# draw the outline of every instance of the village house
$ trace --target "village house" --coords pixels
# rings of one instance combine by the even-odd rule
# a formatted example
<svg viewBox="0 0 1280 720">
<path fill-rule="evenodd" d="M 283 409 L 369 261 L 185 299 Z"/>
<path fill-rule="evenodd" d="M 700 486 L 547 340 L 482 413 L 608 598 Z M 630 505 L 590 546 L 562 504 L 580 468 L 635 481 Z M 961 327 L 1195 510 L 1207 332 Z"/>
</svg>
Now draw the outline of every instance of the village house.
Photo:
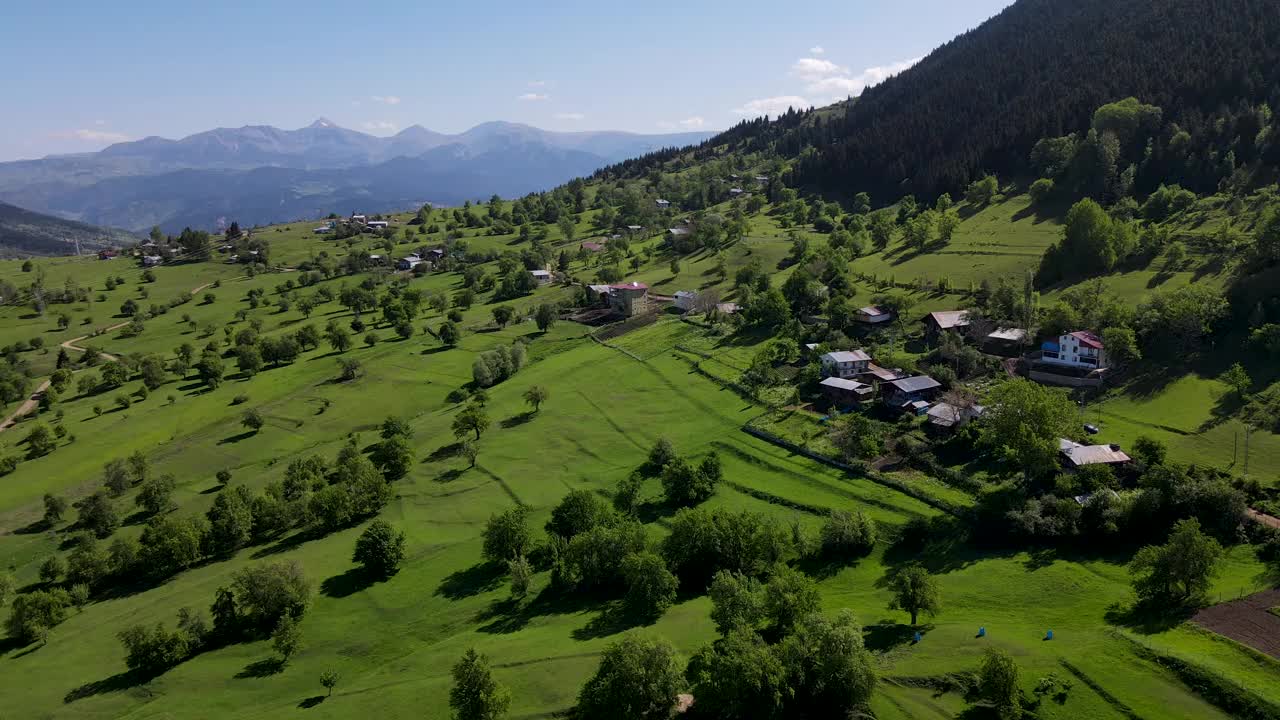
<svg viewBox="0 0 1280 720">
<path fill-rule="evenodd" d="M 852 380 L 838 377 L 829 377 L 820 382 L 823 395 L 833 406 L 840 408 L 850 407 L 864 403 L 874 398 L 875 390 L 873 386 Z"/>
<path fill-rule="evenodd" d="M 389 227 L 388 221 L 370 221 L 366 223 L 366 228 L 373 230 L 378 230 L 385 229 Z"/>
<path fill-rule="evenodd" d="M 957 407 L 945 402 L 938 402 L 928 409 L 927 413 L 930 429 L 945 431 L 956 429 L 981 416 L 986 411 L 983 406 L 975 405 L 964 407 Z"/>
<path fill-rule="evenodd" d="M 143 255 L 142 260 L 144 267 L 152 267 L 160 265 L 163 261 L 162 257 L 158 255 Z"/>
<path fill-rule="evenodd" d="M 925 413 L 942 388 L 941 383 L 929 376 L 916 376 L 892 381 L 882 388 L 882 396 L 886 405 L 895 409 L 913 412 L 918 415 Z"/>
<path fill-rule="evenodd" d="M 631 317 L 644 311 L 647 307 L 647 299 L 648 287 L 645 283 L 633 282 L 613 284 L 609 286 L 609 304 L 614 311 L 626 317 Z"/>
<path fill-rule="evenodd" d="M 539 284 L 543 285 L 551 283 L 554 279 L 553 274 L 547 270 L 532 270 L 530 273 Z"/>
<path fill-rule="evenodd" d="M 729 190 L 729 195 L 732 197 L 737 197 L 742 196 L 744 192 L 742 188 L 735 187 Z"/>
<path fill-rule="evenodd" d="M 398 270 L 411 270 L 423 262 L 422 258 L 416 254 L 413 254 L 399 259 L 396 266 Z"/>
<path fill-rule="evenodd" d="M 759 175 L 754 177 L 754 179 L 758 184 L 765 185 L 769 183 L 770 178 L 766 175 Z"/>
<path fill-rule="evenodd" d="M 629 234 L 634 235 L 641 233 L 644 229 L 644 226 L 638 225 L 629 225 L 625 228 Z"/>
<path fill-rule="evenodd" d="M 675 228 L 670 228 L 667 233 L 669 240 L 676 241 L 682 238 L 688 237 L 691 233 L 689 229 L 682 227 Z"/>
<path fill-rule="evenodd" d="M 1062 335 L 1056 341 L 1045 341 L 1042 345 L 1041 359 L 1044 363 L 1082 369 L 1106 369 L 1106 360 L 1103 342 L 1096 334 L 1088 331 L 1077 331 Z"/>
<path fill-rule="evenodd" d="M 862 350 L 830 352 L 821 356 L 821 370 L 824 377 L 835 377 L 845 379 L 867 372 L 872 357 Z"/>
<path fill-rule="evenodd" d="M 1088 465 L 1102 464 L 1113 466 L 1123 465 L 1131 461 L 1130 457 L 1120 450 L 1120 446 L 1115 444 L 1105 445 L 1083 445 L 1061 437 L 1059 443 L 1060 456 L 1064 465 L 1072 471 Z"/>
<path fill-rule="evenodd" d="M 740 309 L 738 303 L 728 302 L 716 304 L 715 309 L 717 313 L 725 315 L 735 315 Z"/>
<path fill-rule="evenodd" d="M 656 199 L 656 207 L 661 210 L 667 210 L 670 206 L 670 202 L 664 199 Z"/>
<path fill-rule="evenodd" d="M 986 335 L 983 341 L 983 349 L 988 353 L 1011 357 L 1018 354 L 1025 343 L 1027 336 L 1026 330 L 1019 328 L 1000 328 Z"/>
<path fill-rule="evenodd" d="M 108 248 L 99 250 L 97 254 L 100 260 L 110 260 L 116 258 L 118 255 L 118 251 L 114 249 Z"/>
<path fill-rule="evenodd" d="M 366 223 L 367 219 L 366 215 L 360 214 L 354 214 L 350 217 L 350 221 L 354 223 L 362 224 L 362 225 Z"/>
<path fill-rule="evenodd" d="M 928 314 L 924 319 L 926 335 L 931 342 L 936 342 L 944 332 L 962 332 L 969 327 L 968 311 L 936 311 Z"/>
<path fill-rule="evenodd" d="M 674 303 L 676 308 L 684 312 L 688 312 L 694 309 L 698 296 L 697 292 L 681 290 L 674 293 Z"/>
<path fill-rule="evenodd" d="M 854 315 L 854 320 L 859 323 L 866 324 L 880 324 L 890 322 L 893 318 L 893 313 L 875 306 L 867 306 L 857 310 Z"/>
</svg>

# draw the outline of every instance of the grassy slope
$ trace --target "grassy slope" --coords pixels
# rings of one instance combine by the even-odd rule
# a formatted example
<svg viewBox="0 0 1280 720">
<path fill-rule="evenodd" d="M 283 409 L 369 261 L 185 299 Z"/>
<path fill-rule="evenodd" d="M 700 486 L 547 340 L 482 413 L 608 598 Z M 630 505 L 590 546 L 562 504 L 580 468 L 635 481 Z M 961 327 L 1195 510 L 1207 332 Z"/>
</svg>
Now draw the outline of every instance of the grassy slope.
<svg viewBox="0 0 1280 720">
<path fill-rule="evenodd" d="M 819 508 L 860 507 L 888 526 L 935 510 L 866 480 L 854 480 L 750 438 L 738 430 L 759 411 L 695 373 L 667 348 L 689 338 L 666 323 L 619 338 L 619 344 L 644 351 L 644 364 L 583 338 L 583 328 L 562 324 L 542 338 L 528 324 L 466 337 L 460 349 L 440 352 L 426 335 L 350 351 L 366 365 L 366 377 L 348 386 L 330 383 L 336 367 L 326 348 L 306 354 L 295 363 L 202 395 L 184 383 L 171 383 L 134 408 L 95 418 L 91 408 L 105 399 L 83 398 L 62 402 L 67 427 L 79 438 L 46 458 L 24 464 L 0 486 L 0 562 L 16 568 L 20 582 L 33 582 L 39 562 L 57 546 L 59 534 L 12 534 L 39 516 L 38 499 L 46 490 L 79 494 L 94 488 L 102 462 L 139 448 L 151 454 L 157 470 L 178 476 L 181 512 L 201 512 L 212 501 L 213 471 L 230 466 L 236 479 L 255 489 L 280 476 L 289 459 L 315 451 L 332 458 L 347 431 L 369 431 L 389 413 L 413 418 L 419 461 L 383 515 L 408 531 L 410 560 L 395 579 L 366 588 L 351 585 L 349 552 L 359 527 L 303 544 L 247 548 L 234 559 L 195 568 L 151 591 L 93 603 L 52 633 L 49 646 L 32 651 L 10 648 L 0 659 L 0 688 L 22 688 L 19 715 L 82 717 L 161 716 L 275 717 L 318 693 L 318 673 L 332 666 L 344 675 L 335 697 L 313 709 L 315 716 L 369 715 L 443 717 L 449 663 L 472 644 L 493 658 L 516 699 L 512 716 L 540 715 L 567 707 L 612 631 L 598 606 L 533 605 L 512 613 L 502 582 L 477 571 L 480 529 L 489 514 L 518 500 L 531 506 L 536 527 L 568 488 L 607 490 L 635 467 L 659 432 L 673 438 L 682 453 L 721 451 L 730 485 L 720 489 L 712 505 L 760 510 L 815 528 L 820 518 L 756 499 L 771 496 Z M 920 645 L 910 646 L 876 583 L 887 566 L 883 551 L 822 579 L 825 606 L 853 608 L 869 629 L 885 675 L 906 678 L 972 669 L 985 643 L 1001 644 L 1020 658 L 1027 688 L 1065 659 L 1119 700 L 1146 717 L 1222 717 L 1168 673 L 1136 657 L 1102 617 L 1128 595 L 1123 559 L 1083 559 L 1021 554 L 990 556 L 961 548 L 930 560 L 941 573 L 946 609 Z M 122 652 L 113 634 L 132 622 L 172 621 L 179 606 L 206 608 L 216 587 L 256 556 L 298 559 L 320 591 L 303 624 L 305 647 L 282 675 L 237 678 L 271 653 L 265 643 L 238 645 L 194 658 L 143 688 L 104 692 L 65 704 L 67 691 L 123 671 Z M 532 336 L 533 365 L 490 393 L 494 426 L 481 443 L 480 466 L 467 472 L 455 458 L 431 459 L 433 452 L 452 442 L 446 393 L 469 379 L 473 354 L 522 335 Z M 100 338 L 107 351 L 168 350 L 189 338 L 180 313 L 226 322 L 249 286 L 274 287 L 285 274 L 232 281 L 239 269 L 225 265 L 162 268 L 151 298 L 161 300 L 219 276 L 226 279 L 213 306 L 188 305 L 150 323 L 141 339 Z M 875 700 L 881 717 L 949 717 L 964 708 L 960 698 L 889 685 Z M 690 652 L 712 636 L 703 597 L 680 602 L 652 628 Z M 769 268 L 787 253 L 776 226 L 762 217 L 744 248 L 729 253 L 730 270 L 759 255 Z M 1117 710 L 1079 681 L 1065 706 L 1045 706 L 1044 717 L 1120 717 Z M 309 236 L 309 223 L 272 234 L 275 258 L 290 264 L 327 245 Z M 672 292 L 686 278 L 710 279 L 711 258 L 688 261 L 675 281 L 660 260 L 636 274 Z M 553 396 L 539 417 L 504 428 L 497 422 L 522 413 L 521 391 L 534 382 L 549 386 Z M 60 261 L 48 270 L 51 284 L 69 275 L 98 289 L 110 263 Z M 262 433 L 244 437 L 229 399 L 242 392 L 269 417 Z M 1232 646 L 1214 647 L 1216 668 L 1250 667 L 1247 683 L 1264 687 L 1268 671 Z M 1237 552 L 1214 591 L 1232 594 L 1257 571 L 1251 558 Z M 24 309 L 2 308 L 0 328 L 28 321 L 15 338 L 51 321 L 19 320 Z M 300 316 L 257 310 L 269 328 L 294 328 Z M 413 282 L 416 287 L 450 289 L 457 278 L 433 275 Z M 347 317 L 337 304 L 318 308 L 310 322 Z M 112 293 L 112 306 L 137 293 L 133 281 Z M 467 239 L 475 246 L 505 247 L 509 237 Z M 467 312 L 466 326 L 487 321 L 487 306 Z M 1185 643 L 1176 630 L 1147 638 L 1152 642 Z M 13 446 L 23 431 L 0 435 L 0 445 Z M 0 276 L 20 275 L 14 264 L 0 264 Z M 987 640 L 974 639 L 977 626 L 988 627 Z M 107 313 L 94 310 L 96 324 L 105 324 Z M 1057 639 L 1040 640 L 1051 627 Z"/>
</svg>

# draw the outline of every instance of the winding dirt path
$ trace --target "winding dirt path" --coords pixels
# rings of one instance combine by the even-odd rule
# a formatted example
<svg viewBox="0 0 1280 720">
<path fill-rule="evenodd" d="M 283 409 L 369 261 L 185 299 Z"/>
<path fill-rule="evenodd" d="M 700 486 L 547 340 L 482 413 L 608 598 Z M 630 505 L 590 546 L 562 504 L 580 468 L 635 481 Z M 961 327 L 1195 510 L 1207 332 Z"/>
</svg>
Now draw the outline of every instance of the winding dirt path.
<svg viewBox="0 0 1280 720">
<path fill-rule="evenodd" d="M 51 380 L 45 379 L 32 394 L 7 417 L 0 424 L 0 433 L 16 425 L 17 419 L 32 411 L 38 404 L 40 400 L 51 384 Z M 84 352 L 87 348 L 77 346 L 76 343 L 88 339 L 92 335 L 86 335 L 60 342 L 60 347 L 71 351 Z M 104 329 L 102 334 L 121 328 L 129 323 L 123 322 Z M 110 362 L 116 361 L 118 357 L 101 351 L 100 356 Z"/>
<path fill-rule="evenodd" d="M 17 424 L 17 419 L 26 415 L 36 408 L 41 398 L 51 384 L 51 380 L 45 379 L 30 396 L 0 423 L 0 433 L 5 431 Z M 76 344 L 94 336 L 85 335 L 60 342 L 60 347 L 70 351 L 83 352 L 87 349 Z M 102 330 L 98 335 L 108 333 L 128 325 L 128 321 L 115 324 Z M 209 282 L 193 288 L 189 292 L 193 295 L 212 286 L 214 282 Z M 110 362 L 118 360 L 117 356 L 100 351 L 100 356 Z M 241 279 L 246 276 L 232 279 Z"/>
</svg>

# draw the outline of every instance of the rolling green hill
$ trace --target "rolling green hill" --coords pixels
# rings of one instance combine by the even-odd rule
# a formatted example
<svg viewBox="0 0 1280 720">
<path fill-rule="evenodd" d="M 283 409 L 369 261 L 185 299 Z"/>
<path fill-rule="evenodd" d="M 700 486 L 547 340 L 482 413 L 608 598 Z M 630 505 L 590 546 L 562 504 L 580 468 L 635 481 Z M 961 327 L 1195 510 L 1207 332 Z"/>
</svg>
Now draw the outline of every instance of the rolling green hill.
<svg viewBox="0 0 1280 720">
<path fill-rule="evenodd" d="M 78 246 L 81 252 L 89 253 L 105 247 L 115 247 L 136 242 L 136 237 L 124 231 L 97 227 L 33 212 L 11 205 L 0 203 L 0 257 L 20 257 L 32 255 L 74 255 Z"/>
<path fill-rule="evenodd" d="M 254 228 L 247 239 L 188 235 L 176 260 L 153 268 L 76 257 L 0 262 L 0 344 L 8 426 L 0 430 L 0 620 L 0 692 L 15 717 L 95 717 L 448 717 L 453 664 L 476 648 L 512 696 L 507 718 L 566 717 L 612 644 L 636 635 L 670 641 L 680 669 L 719 637 L 706 581 L 680 552 L 695 517 L 711 512 L 723 555 L 766 584 L 792 578 L 794 593 L 768 584 L 761 607 L 855 614 L 859 629 L 840 646 L 879 678 L 863 709 L 879 718 L 975 718 L 992 711 L 971 690 L 988 649 L 1005 651 L 1019 670 L 1014 692 L 1041 719 L 1273 717 L 1280 709 L 1280 663 L 1256 637 L 1233 640 L 1186 620 L 1197 604 L 1219 604 L 1274 584 L 1276 537 L 1244 510 L 1280 511 L 1280 427 L 1263 425 L 1280 394 L 1271 334 L 1280 321 L 1271 251 L 1280 199 L 1266 154 L 1246 158 L 1244 133 L 1178 134 L 1141 105 L 1103 96 L 1046 133 L 1093 128 L 1015 165 L 1024 173 L 978 181 L 956 200 L 819 192 L 797 169 L 831 148 L 811 135 L 832 109 L 745 124 L 698 147 L 661 153 L 525 198 L 385 215 L 386 231 L 314 233 L 316 221 Z M 994 432 L 1017 365 L 978 351 L 974 339 L 931 341 L 920 322 L 928 312 L 959 309 L 994 327 L 1028 322 L 1032 341 L 1083 328 L 1134 348 L 1101 388 L 1069 394 L 1026 390 L 1037 402 L 1007 436 Z M 985 403 L 989 415 L 950 436 L 877 404 L 839 416 L 821 397 L 811 343 L 823 350 L 865 348 L 882 366 L 938 377 L 955 400 Z M 1191 518 L 1221 550 L 1198 595 L 1136 603 L 1133 559 Z M 1180 163 L 1226 179 L 1214 192 L 1142 191 L 1129 181 L 1169 160 L 1103 138 L 1130 109 L 1155 148 L 1194 146 L 1240 159 L 1230 170 L 1193 152 Z M 634 577 L 618 578 L 622 547 L 651 551 L 684 582 L 657 613 L 637 609 Z M 716 456 L 722 476 L 692 514 L 666 496 L 687 474 L 652 471 L 651 451 L 663 437 L 695 468 Z M 589 324 L 587 283 L 645 282 L 657 307 L 633 320 Z M 1138 461 L 1117 471 L 1067 473 L 1056 462 L 1058 433 L 1083 442 L 1118 443 Z M 935 580 L 942 607 L 915 627 L 891 604 L 894 575 L 918 564 Z M 389 577 L 362 571 L 354 547 L 377 519 L 404 533 L 403 560 Z M 960 63 L 1037 10 L 1051 35 L 1060 12 L 1027 0 L 949 50 Z M 717 681 L 755 699 L 747 671 L 675 680 L 695 698 L 689 717 L 717 717 Z M 747 619 L 735 641 L 758 652 L 742 666 L 767 670 L 795 629 Z M 307 598 L 293 607 L 302 642 L 282 658 L 263 609 L 293 586 Z M 694 290 L 702 307 L 735 302 L 738 310 L 679 315 L 658 299 Z M 850 322 L 856 309 L 873 303 L 898 310 L 894 321 L 871 329 Z M 398 273 L 382 261 L 441 249 L 438 265 Z M 1246 115 L 1229 103 L 1195 127 L 1240 128 Z M 855 552 L 839 512 L 876 528 Z M 500 551 L 497 516 L 516 518 L 512 553 Z M 547 531 L 573 522 L 594 525 L 566 539 Z M 550 267 L 557 279 L 539 286 L 529 270 Z M 1151 39 L 1156 47 L 1187 29 L 1179 24 Z M 1096 149 L 1115 150 L 1111 163 L 1089 164 Z M 1029 190 L 1032 169 L 1055 186 Z M 777 716 L 804 717 L 786 698 Z"/>
</svg>

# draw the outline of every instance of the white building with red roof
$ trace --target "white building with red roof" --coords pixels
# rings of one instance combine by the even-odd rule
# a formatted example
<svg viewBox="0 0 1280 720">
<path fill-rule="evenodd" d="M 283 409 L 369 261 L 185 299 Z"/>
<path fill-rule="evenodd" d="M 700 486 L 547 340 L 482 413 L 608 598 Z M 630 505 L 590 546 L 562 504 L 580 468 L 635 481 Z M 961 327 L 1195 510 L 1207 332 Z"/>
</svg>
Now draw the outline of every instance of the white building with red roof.
<svg viewBox="0 0 1280 720">
<path fill-rule="evenodd" d="M 1042 345 L 1042 361 L 1046 363 L 1084 369 L 1103 369 L 1107 367 L 1104 344 L 1101 338 L 1089 331 L 1077 331 L 1061 335 L 1057 341 L 1045 341 Z"/>
</svg>

